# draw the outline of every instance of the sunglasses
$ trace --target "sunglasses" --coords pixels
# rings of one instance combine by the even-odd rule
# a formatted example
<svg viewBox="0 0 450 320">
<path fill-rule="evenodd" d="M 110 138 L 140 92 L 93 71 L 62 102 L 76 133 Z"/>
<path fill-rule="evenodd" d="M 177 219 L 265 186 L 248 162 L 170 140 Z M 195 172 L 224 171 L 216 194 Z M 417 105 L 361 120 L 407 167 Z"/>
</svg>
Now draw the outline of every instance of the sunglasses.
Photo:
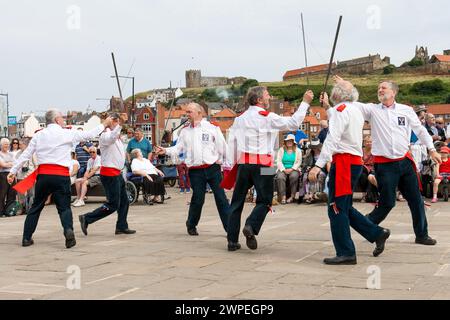
<svg viewBox="0 0 450 320">
<path fill-rule="evenodd" d="M 17 144 L 18 145 L 20 143 L 16 142 L 11 143 L 13 144 Z"/>
<path fill-rule="evenodd" d="M 96 154 L 96 152 L 88 152 L 91 154 Z"/>
</svg>

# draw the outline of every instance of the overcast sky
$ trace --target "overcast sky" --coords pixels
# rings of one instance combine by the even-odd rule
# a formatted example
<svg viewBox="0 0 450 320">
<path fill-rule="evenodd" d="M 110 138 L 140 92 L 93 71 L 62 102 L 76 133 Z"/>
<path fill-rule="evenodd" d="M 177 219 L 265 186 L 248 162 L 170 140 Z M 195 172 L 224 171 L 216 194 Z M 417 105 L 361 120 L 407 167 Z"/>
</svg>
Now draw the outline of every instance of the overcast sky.
<svg viewBox="0 0 450 320">
<path fill-rule="evenodd" d="M 113 73 L 111 52 L 115 53 L 120 75 L 130 75 L 136 77 L 136 92 L 157 88 L 168 87 L 171 80 L 175 86 L 185 86 L 185 69 L 199 68 L 205 76 L 243 76 L 261 81 L 280 81 L 285 71 L 304 66 L 303 48 L 300 36 L 300 11 L 304 14 L 310 65 L 328 63 L 339 14 L 344 17 L 335 60 L 344 60 L 379 53 L 383 56 L 390 56 L 394 64 L 398 65 L 413 57 L 416 44 L 427 46 L 431 55 L 450 48 L 450 2 L 443 0 L 424 1 L 410 0 L 333 1 L 329 0 L 302 1 L 298 0 L 117 0 L 39 0 L 0 0 L 0 93 L 8 92 L 10 97 L 10 114 L 18 115 L 22 112 L 44 110 L 54 106 L 63 110 L 86 110 L 89 104 L 94 110 L 104 110 L 108 102 L 95 99 L 118 95 L 117 85 L 110 77 Z M 131 80 L 124 86 L 124 96 L 131 96 Z"/>
</svg>

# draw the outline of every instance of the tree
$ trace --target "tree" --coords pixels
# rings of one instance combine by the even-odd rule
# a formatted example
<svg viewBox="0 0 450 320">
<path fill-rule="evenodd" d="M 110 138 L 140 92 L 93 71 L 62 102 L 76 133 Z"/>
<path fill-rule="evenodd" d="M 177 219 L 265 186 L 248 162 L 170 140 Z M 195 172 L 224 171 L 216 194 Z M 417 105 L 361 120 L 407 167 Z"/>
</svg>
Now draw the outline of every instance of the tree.
<svg viewBox="0 0 450 320">
<path fill-rule="evenodd" d="M 240 87 L 240 93 L 243 95 L 247 94 L 249 88 L 257 86 L 259 86 L 259 82 L 257 80 L 253 79 L 247 79 Z"/>
</svg>

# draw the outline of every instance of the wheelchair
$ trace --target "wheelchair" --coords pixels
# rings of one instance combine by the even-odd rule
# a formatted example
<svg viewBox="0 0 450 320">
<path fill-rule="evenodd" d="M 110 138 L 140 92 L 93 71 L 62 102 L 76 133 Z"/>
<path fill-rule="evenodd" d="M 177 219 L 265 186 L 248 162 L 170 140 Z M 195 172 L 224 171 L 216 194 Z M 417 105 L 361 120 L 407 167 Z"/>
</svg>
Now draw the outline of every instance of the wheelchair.
<svg viewBox="0 0 450 320">
<path fill-rule="evenodd" d="M 148 194 L 144 191 L 143 185 L 143 181 L 144 177 L 135 175 L 131 172 L 128 172 L 126 176 L 126 185 L 125 185 L 129 203 L 131 205 L 138 201 L 139 195 L 142 194 L 144 203 L 148 205 L 152 205 L 154 204 L 152 200 L 152 195 Z M 161 203 L 164 203 L 165 195 L 161 195 Z"/>
</svg>

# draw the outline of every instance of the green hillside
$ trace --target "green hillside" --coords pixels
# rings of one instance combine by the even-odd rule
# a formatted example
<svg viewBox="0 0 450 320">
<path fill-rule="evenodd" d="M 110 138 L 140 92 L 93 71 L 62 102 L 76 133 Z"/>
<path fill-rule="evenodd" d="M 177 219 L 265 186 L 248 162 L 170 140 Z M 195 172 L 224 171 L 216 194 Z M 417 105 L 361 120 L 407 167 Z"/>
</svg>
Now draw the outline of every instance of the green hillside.
<svg viewBox="0 0 450 320">
<path fill-rule="evenodd" d="M 423 75 L 399 73 L 384 75 L 379 73 L 361 76 L 347 75 L 340 75 L 350 81 L 356 86 L 360 93 L 360 101 L 365 102 L 376 102 L 378 84 L 384 80 L 391 80 L 399 84 L 400 90 L 398 101 L 404 103 L 416 105 L 421 104 L 437 104 L 450 103 L 450 76 Z M 312 89 L 316 95 L 315 104 L 319 104 L 318 97 L 323 88 L 325 79 L 324 75 L 310 76 L 310 85 L 308 86 L 305 79 L 296 80 L 284 82 L 262 82 L 261 85 L 267 86 L 272 96 L 292 102 L 299 102 L 306 89 Z M 204 94 L 206 88 L 196 88 L 188 89 L 184 88 L 184 97 L 202 101 L 202 96 L 210 96 Z M 232 100 L 237 101 L 241 98 L 236 93 L 238 88 L 234 88 L 229 86 L 220 88 L 235 93 Z M 145 98 L 151 91 L 138 94 L 138 98 Z M 332 84 L 331 79 L 327 91 L 330 92 Z M 208 88 L 209 91 L 214 91 L 214 88 Z"/>
</svg>

